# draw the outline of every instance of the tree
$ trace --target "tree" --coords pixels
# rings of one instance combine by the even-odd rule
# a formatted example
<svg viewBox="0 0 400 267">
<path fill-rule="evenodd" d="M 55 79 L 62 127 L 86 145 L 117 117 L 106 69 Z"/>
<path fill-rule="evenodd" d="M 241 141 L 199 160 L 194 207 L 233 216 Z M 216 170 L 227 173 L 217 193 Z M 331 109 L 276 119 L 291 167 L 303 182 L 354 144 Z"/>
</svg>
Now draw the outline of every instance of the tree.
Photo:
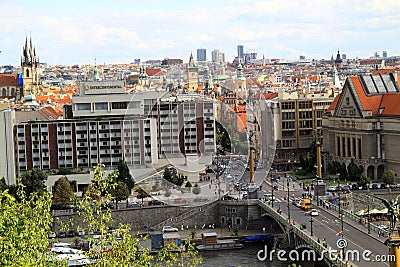
<svg viewBox="0 0 400 267">
<path fill-rule="evenodd" d="M 359 184 L 363 186 L 367 186 L 366 185 L 370 184 L 371 180 L 370 176 L 369 178 L 365 173 L 362 173 L 360 177 L 360 179 Z"/>
<path fill-rule="evenodd" d="M 53 205 L 67 205 L 71 204 L 71 201 L 76 199 L 74 192 L 71 187 L 70 183 L 66 176 L 62 176 L 64 177 L 59 178 L 55 183 L 53 191 Z"/>
<path fill-rule="evenodd" d="M 87 191 L 91 191 L 76 202 L 78 209 L 77 215 L 81 218 L 88 231 L 96 230 L 102 233 L 96 241 L 97 246 L 91 246 L 89 251 L 83 253 L 89 258 L 98 258 L 101 254 L 101 260 L 92 266 L 196 266 L 202 262 L 191 243 L 185 242 L 185 247 L 175 248 L 178 253 L 168 251 L 171 247 L 167 245 L 156 255 L 150 255 L 150 251 L 142 247 L 139 239 L 130 233 L 131 229 L 128 224 L 119 224 L 116 230 L 122 240 L 116 240 L 115 236 L 108 233 L 110 227 L 115 225 L 111 215 L 111 209 L 101 210 L 102 205 L 112 197 L 107 190 L 115 185 L 116 173 L 105 176 L 101 169 L 102 165 L 98 165 L 95 169 L 94 183 Z M 48 261 L 52 256 L 48 252 L 49 242 L 48 237 L 53 221 L 50 211 L 51 199 L 47 191 L 30 193 L 29 197 L 23 189 L 21 182 L 17 181 L 18 185 L 17 190 L 18 198 L 15 198 L 6 191 L 0 191 L 0 242 L 1 246 L 0 261 L 0 266 L 67 266 L 67 262 L 54 261 Z M 76 224 L 76 220 L 72 219 L 65 227 Z M 114 248 L 104 253 L 98 254 L 110 247 Z M 87 242 L 94 242 L 93 237 L 89 237 Z"/>
<path fill-rule="evenodd" d="M 115 187 L 110 190 L 111 195 L 117 204 L 121 201 L 124 200 L 128 199 L 130 193 L 129 192 L 128 185 L 123 182 L 119 181 L 115 186 Z"/>
<path fill-rule="evenodd" d="M 121 160 L 120 160 L 117 167 L 118 171 L 118 175 L 116 180 L 119 181 L 124 182 L 127 186 L 129 191 L 130 191 L 134 188 L 135 184 L 129 169 L 125 161 Z"/>
<path fill-rule="evenodd" d="M 389 184 L 393 184 L 395 180 L 395 175 L 393 170 L 389 170 L 385 172 L 382 177 L 384 183 Z"/>
<path fill-rule="evenodd" d="M 173 184 L 181 186 L 183 183 L 183 177 L 178 176 L 175 169 L 172 169 L 167 167 L 164 169 L 163 178 L 163 179 Z"/>
<path fill-rule="evenodd" d="M 143 199 L 151 196 L 144 190 L 140 187 L 138 185 L 138 188 L 136 190 L 137 194 L 137 198 L 140 199 L 141 199 L 143 205 Z"/>
<path fill-rule="evenodd" d="M 58 173 L 60 175 L 68 175 L 73 173 L 73 171 L 69 168 L 59 168 Z"/>
<path fill-rule="evenodd" d="M 196 183 L 194 187 L 192 189 L 192 193 L 196 195 L 200 194 L 201 193 L 201 189 L 197 183 Z"/>
<path fill-rule="evenodd" d="M 172 194 L 170 190 L 167 188 L 164 195 L 165 197 L 169 198 L 171 195 Z"/>
<path fill-rule="evenodd" d="M 190 181 L 187 181 L 187 183 L 185 185 L 186 188 L 188 188 L 192 187 L 192 183 L 191 185 Z"/>
<path fill-rule="evenodd" d="M 348 176 L 350 180 L 355 181 L 359 179 L 361 174 L 361 172 L 356 164 L 355 165 L 354 159 L 351 159 L 351 161 L 347 167 Z"/>
<path fill-rule="evenodd" d="M 24 186 L 25 193 L 29 196 L 33 193 L 36 192 L 43 192 L 45 188 L 44 181 L 47 180 L 47 176 L 41 169 L 37 168 L 33 168 L 33 169 L 22 174 L 20 177 L 21 184 Z"/>
<path fill-rule="evenodd" d="M 53 220 L 50 212 L 51 200 L 49 193 L 46 191 L 40 192 L 33 192 L 28 196 L 24 190 L 20 180 L 18 179 L 16 189 L 16 197 L 12 196 L 7 189 L 0 192 L 0 201 L 1 205 L 0 214 L 0 242 L 1 246 L 0 261 L 0 266 L 56 266 L 52 262 L 48 262 L 50 255 L 45 253 L 49 246 L 48 234 L 50 233 Z"/>
</svg>

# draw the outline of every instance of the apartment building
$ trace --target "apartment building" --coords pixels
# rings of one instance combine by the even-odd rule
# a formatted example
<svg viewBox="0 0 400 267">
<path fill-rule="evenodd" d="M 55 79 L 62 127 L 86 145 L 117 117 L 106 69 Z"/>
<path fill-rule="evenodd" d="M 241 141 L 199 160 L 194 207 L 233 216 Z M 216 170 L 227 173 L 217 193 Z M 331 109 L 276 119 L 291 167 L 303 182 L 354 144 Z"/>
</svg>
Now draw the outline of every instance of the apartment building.
<svg viewBox="0 0 400 267">
<path fill-rule="evenodd" d="M 131 94 L 125 94 L 123 84 L 119 81 L 87 81 L 80 84 L 80 94 L 73 96 L 73 102 L 71 108 L 72 118 L 67 120 L 45 121 L 31 121 L 17 123 L 14 127 L 14 137 L 16 145 L 16 166 L 17 174 L 36 167 L 46 170 L 63 168 L 84 169 L 90 169 L 99 162 L 104 163 L 106 167 L 113 168 L 122 158 L 128 165 L 137 166 L 145 166 L 151 164 L 157 164 L 159 158 L 168 156 L 207 153 L 211 153 L 215 151 L 214 136 L 214 103 L 210 100 L 204 100 L 200 98 L 174 97 L 165 92 L 150 91 Z"/>
</svg>

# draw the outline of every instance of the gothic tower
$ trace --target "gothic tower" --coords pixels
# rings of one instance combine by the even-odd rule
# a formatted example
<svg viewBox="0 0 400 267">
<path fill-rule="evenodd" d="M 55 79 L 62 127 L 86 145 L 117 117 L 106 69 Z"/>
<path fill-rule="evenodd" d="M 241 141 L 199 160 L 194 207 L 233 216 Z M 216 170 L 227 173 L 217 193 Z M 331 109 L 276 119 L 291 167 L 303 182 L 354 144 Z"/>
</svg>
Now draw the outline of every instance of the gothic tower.
<svg viewBox="0 0 400 267">
<path fill-rule="evenodd" d="M 21 64 L 23 80 L 23 95 L 27 95 L 31 92 L 36 95 L 41 93 L 40 87 L 39 66 L 39 58 L 36 54 L 35 48 L 32 43 L 32 39 L 31 36 L 28 44 L 27 36 L 23 47 L 21 60 Z"/>
<path fill-rule="evenodd" d="M 193 57 L 192 53 L 191 53 L 189 61 L 187 68 L 187 72 L 188 86 L 187 92 L 190 94 L 198 93 L 198 68 L 195 63 Z"/>
</svg>

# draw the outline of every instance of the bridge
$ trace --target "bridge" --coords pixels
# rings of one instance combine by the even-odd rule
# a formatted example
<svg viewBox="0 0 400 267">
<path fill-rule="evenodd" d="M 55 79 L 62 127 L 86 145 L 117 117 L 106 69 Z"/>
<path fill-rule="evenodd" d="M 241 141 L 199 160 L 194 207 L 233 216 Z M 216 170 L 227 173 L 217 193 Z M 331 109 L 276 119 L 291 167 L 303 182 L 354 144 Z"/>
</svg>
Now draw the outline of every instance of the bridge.
<svg viewBox="0 0 400 267">
<path fill-rule="evenodd" d="M 266 212 L 261 216 L 269 216 L 276 220 L 280 224 L 282 228 L 285 232 L 291 248 L 298 250 L 302 248 L 308 249 L 312 249 L 320 255 L 324 255 L 328 256 L 326 248 L 314 237 L 306 231 L 302 229 L 297 225 L 289 222 L 287 217 L 279 213 L 267 203 L 259 199 L 259 206 Z M 338 257 L 334 257 L 330 258 L 324 258 L 325 262 L 332 266 L 350 266 L 349 263 L 342 260 Z M 290 244 L 290 240 L 294 240 L 294 244 Z M 352 264 L 353 267 L 357 265 Z"/>
</svg>

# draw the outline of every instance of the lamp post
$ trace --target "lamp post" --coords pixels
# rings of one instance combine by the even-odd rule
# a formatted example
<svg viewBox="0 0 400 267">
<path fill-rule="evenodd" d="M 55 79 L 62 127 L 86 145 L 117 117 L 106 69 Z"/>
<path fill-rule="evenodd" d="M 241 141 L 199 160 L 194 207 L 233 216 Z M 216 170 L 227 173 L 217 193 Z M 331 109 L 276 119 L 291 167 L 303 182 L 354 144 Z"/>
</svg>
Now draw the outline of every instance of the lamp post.
<svg viewBox="0 0 400 267">
<path fill-rule="evenodd" d="M 341 236 L 342 234 L 341 238 L 343 239 L 344 238 L 344 234 L 343 229 L 344 228 L 343 223 L 343 219 L 341 203 L 341 198 L 340 191 L 338 191 L 339 203 L 339 216 L 341 224 Z M 338 179 L 338 188 L 340 188 L 340 179 Z M 344 257 L 344 246 L 342 249 L 342 254 Z"/>
<path fill-rule="evenodd" d="M 274 187 L 273 182 L 274 184 L 274 178 L 276 177 L 272 176 L 271 177 L 271 184 L 272 198 L 271 202 L 272 206 L 273 209 L 274 206 Z"/>
<path fill-rule="evenodd" d="M 313 182 L 316 181 L 316 184 L 314 186 L 314 193 L 316 192 L 317 207 L 318 205 L 319 207 L 319 197 L 318 182 L 318 178 L 317 180 L 318 176 L 316 179 L 313 179 Z"/>
<path fill-rule="evenodd" d="M 369 184 L 367 184 L 367 212 L 368 210 L 367 218 L 368 230 L 368 234 L 371 234 L 370 225 L 370 204 L 369 200 L 370 202 L 370 197 Z"/>
<path fill-rule="evenodd" d="M 310 228 L 311 232 L 311 236 L 313 236 L 313 216 L 310 214 L 311 219 L 310 217 L 310 223 L 311 227 Z"/>
<path fill-rule="evenodd" d="M 290 189 L 289 185 L 289 181 L 287 178 L 287 203 L 288 213 L 288 217 L 289 225 L 291 220 L 290 212 L 289 193 L 289 189 Z"/>
</svg>

